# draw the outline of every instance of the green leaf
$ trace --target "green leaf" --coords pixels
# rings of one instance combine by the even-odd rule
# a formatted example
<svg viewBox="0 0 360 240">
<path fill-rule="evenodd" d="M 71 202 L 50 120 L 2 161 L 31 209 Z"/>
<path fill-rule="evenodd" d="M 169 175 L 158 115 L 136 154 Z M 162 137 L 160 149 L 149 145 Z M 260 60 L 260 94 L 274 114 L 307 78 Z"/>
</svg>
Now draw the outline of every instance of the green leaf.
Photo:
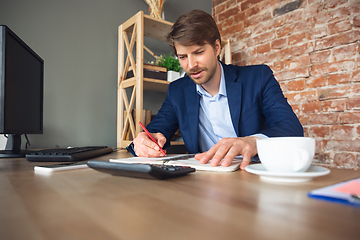
<svg viewBox="0 0 360 240">
<path fill-rule="evenodd" d="M 178 59 L 172 56 L 172 52 L 168 55 L 170 56 L 162 55 L 160 58 L 157 64 L 158 66 L 162 66 L 167 68 L 168 71 L 173 71 L 180 72 L 181 68 L 181 66 Z"/>
</svg>

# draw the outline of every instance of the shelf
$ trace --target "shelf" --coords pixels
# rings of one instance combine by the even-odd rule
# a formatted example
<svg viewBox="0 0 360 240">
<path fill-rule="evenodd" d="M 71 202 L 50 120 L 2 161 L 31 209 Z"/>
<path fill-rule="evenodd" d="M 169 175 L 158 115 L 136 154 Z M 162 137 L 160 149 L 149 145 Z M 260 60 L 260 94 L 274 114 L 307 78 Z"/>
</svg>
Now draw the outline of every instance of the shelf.
<svg viewBox="0 0 360 240">
<path fill-rule="evenodd" d="M 166 35 L 170 30 L 173 24 L 173 23 L 161 19 L 157 19 L 144 14 L 142 13 L 144 12 L 139 12 L 131 18 L 126 21 L 122 25 L 126 32 L 130 34 L 133 32 L 134 24 L 132 23 L 136 22 L 136 17 L 137 19 L 138 15 L 143 14 L 143 18 L 144 34 L 145 37 L 153 38 L 158 40 L 165 41 L 166 39 Z"/>
<path fill-rule="evenodd" d="M 184 142 L 182 141 L 172 141 L 170 142 L 171 146 L 178 145 L 184 145 Z"/>
<path fill-rule="evenodd" d="M 162 80 L 158 80 L 154 79 L 144 78 L 144 90 L 158 91 L 161 92 L 167 92 L 168 86 L 170 83 L 170 82 Z"/>
<path fill-rule="evenodd" d="M 169 86 L 170 82 L 163 80 L 152 79 L 148 78 L 144 78 L 143 81 L 143 89 L 145 90 L 163 92 L 167 92 L 168 84 Z M 128 88 L 133 86 L 136 85 L 136 80 L 134 77 L 122 81 L 121 86 L 121 88 Z"/>
</svg>

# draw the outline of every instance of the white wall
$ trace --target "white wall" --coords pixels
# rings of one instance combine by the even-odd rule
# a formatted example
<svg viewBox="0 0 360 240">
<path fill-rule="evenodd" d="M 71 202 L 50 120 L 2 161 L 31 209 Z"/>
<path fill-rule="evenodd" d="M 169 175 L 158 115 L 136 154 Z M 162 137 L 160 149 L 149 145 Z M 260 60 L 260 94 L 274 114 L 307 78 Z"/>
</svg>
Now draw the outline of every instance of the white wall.
<svg viewBox="0 0 360 240">
<path fill-rule="evenodd" d="M 140 10 L 148 14 L 148 5 L 142 0 L 31 0 L 0 0 L 0 24 L 8 26 L 38 54 L 45 60 L 44 123 L 44 133 L 40 135 L 28 135 L 32 148 L 41 148 L 75 146 L 98 145 L 116 146 L 116 106 L 117 82 L 116 78 L 117 70 L 117 27 Z M 164 6 L 166 19 L 173 22 L 180 14 L 195 9 L 201 9 L 211 13 L 212 0 L 183 1 L 168 0 Z M 144 107 L 158 109 L 166 95 L 155 96 L 151 93 L 145 93 L 151 97 Z M 153 47 L 156 54 L 166 53 L 170 48 L 163 43 Z"/>
</svg>

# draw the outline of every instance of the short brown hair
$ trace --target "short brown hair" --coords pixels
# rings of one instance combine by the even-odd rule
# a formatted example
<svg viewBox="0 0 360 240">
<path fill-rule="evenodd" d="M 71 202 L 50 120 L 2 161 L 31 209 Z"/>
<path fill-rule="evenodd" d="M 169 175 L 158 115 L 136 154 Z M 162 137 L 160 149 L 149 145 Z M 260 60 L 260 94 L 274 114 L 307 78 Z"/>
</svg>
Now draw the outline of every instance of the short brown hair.
<svg viewBox="0 0 360 240">
<path fill-rule="evenodd" d="M 185 46 L 198 45 L 202 46 L 207 43 L 215 47 L 215 43 L 218 38 L 221 44 L 220 34 L 217 26 L 212 16 L 205 12 L 200 10 L 193 10 L 180 16 L 173 25 L 171 29 L 166 38 L 167 42 L 173 49 L 177 56 L 177 52 L 175 47 L 175 43 Z"/>
</svg>

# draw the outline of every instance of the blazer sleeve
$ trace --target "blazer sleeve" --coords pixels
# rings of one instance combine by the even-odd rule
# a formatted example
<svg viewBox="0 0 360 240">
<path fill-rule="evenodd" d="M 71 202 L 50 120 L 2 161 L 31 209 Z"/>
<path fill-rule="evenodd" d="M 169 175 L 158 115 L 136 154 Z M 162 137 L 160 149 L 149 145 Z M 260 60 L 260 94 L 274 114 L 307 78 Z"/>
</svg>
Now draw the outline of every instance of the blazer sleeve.
<svg viewBox="0 0 360 240">
<path fill-rule="evenodd" d="M 261 96 L 261 102 L 260 107 L 262 112 L 265 117 L 265 120 L 267 128 L 261 131 L 261 133 L 270 137 L 295 136 L 303 136 L 303 128 L 297 117 L 293 111 L 287 100 L 283 94 L 279 84 L 277 80 L 275 79 L 271 69 L 267 66 L 263 66 L 262 71 L 262 78 L 261 87 L 262 91 Z"/>
</svg>

